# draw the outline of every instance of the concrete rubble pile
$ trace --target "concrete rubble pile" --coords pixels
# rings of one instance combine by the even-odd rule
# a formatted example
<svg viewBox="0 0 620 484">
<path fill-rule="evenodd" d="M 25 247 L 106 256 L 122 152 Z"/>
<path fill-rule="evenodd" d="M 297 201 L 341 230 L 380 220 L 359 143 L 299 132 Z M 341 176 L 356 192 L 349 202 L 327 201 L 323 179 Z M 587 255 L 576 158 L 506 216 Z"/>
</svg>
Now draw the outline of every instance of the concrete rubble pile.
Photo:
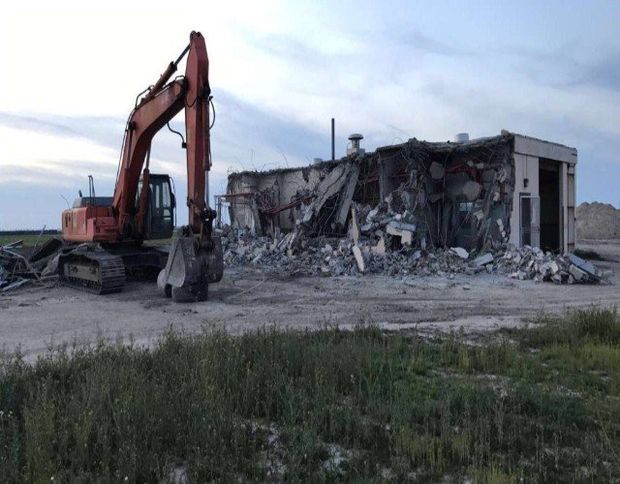
<svg viewBox="0 0 620 484">
<path fill-rule="evenodd" d="M 40 246 L 35 248 L 28 256 L 24 253 L 23 246 L 23 241 L 19 240 L 0 247 L 0 293 L 8 292 L 28 284 L 40 284 L 46 281 L 53 280 L 57 278 L 54 262 L 57 261 L 57 253 L 63 243 L 58 239 L 52 238 Z"/>
<path fill-rule="evenodd" d="M 279 240 L 273 240 L 270 236 L 256 237 L 246 233 L 237 234 L 232 230 L 226 230 L 223 241 L 225 265 L 229 266 L 252 265 L 264 270 L 290 275 L 321 275 L 326 276 L 357 275 L 361 273 L 369 273 L 393 275 L 420 274 L 449 274 L 459 272 L 475 273 L 461 258 L 450 250 L 421 251 L 404 248 L 397 250 L 388 250 L 384 243 L 372 244 L 367 240 L 359 240 L 357 244 L 347 238 L 314 237 L 292 244 L 293 238 L 286 236 Z"/>
<path fill-rule="evenodd" d="M 313 275 L 334 276 L 368 274 L 428 276 L 432 275 L 452 277 L 456 274 L 471 275 L 482 272 L 503 274 L 521 280 L 550 281 L 558 284 L 593 283 L 606 282 L 609 275 L 588 262 L 571 254 L 566 256 L 556 255 L 528 246 L 521 248 L 505 245 L 484 251 L 468 251 L 462 247 L 436 248 L 426 244 L 424 237 L 419 237 L 416 230 L 416 221 L 406 212 L 397 214 L 391 209 L 393 199 L 389 199 L 375 208 L 353 204 L 348 231 L 346 237 L 307 236 L 301 223 L 295 231 L 277 237 L 253 235 L 249 230 L 236 230 L 229 227 L 224 228 L 223 241 L 225 265 L 231 266 L 248 264 L 267 271 L 290 275 Z"/>
<path fill-rule="evenodd" d="M 563 255 L 554 255 L 549 252 L 545 253 L 537 247 L 526 246 L 522 248 L 509 247 L 495 262 L 494 266 L 497 270 L 509 273 L 510 277 L 522 280 L 531 279 L 538 281 L 550 281 L 557 284 L 596 283 L 607 282 L 611 274 L 598 268 L 593 264 L 573 254 Z"/>
</svg>

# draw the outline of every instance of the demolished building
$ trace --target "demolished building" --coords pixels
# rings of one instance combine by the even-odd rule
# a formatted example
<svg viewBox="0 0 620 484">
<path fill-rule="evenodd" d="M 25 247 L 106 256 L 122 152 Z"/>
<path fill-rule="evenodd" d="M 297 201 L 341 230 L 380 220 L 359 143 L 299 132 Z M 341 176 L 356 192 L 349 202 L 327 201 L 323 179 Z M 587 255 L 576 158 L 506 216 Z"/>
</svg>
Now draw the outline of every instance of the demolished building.
<svg viewBox="0 0 620 484">
<path fill-rule="evenodd" d="M 428 247 L 462 247 L 468 250 L 492 249 L 508 244 L 539 247 L 544 250 L 559 253 L 573 251 L 575 242 L 575 171 L 578 150 L 566 146 L 502 130 L 501 135 L 470 140 L 464 137 L 455 142 L 430 142 L 411 139 L 405 143 L 377 148 L 374 152 L 366 152 L 359 147 L 361 135 L 352 136 L 347 157 L 297 168 L 285 168 L 262 172 L 248 171 L 230 174 L 226 193 L 217 199 L 228 202 L 231 227 L 278 238 L 280 234 L 303 232 L 307 235 L 342 236 L 353 228 L 380 242 L 387 231 L 391 242 L 424 249 Z"/>
<path fill-rule="evenodd" d="M 219 215 L 226 203 L 232 224 L 225 226 L 219 218 L 217 227 L 222 243 L 224 264 L 228 267 L 255 266 L 261 270 L 288 276 L 349 276 L 371 274 L 402 277 L 406 285 L 411 277 L 438 276 L 453 279 L 456 274 L 503 274 L 514 279 L 552 282 L 556 284 L 608 284 L 611 272 L 572 254 L 575 242 L 575 168 L 578 152 L 573 148 L 504 131 L 498 136 L 469 140 L 462 136 L 457 142 L 431 143 L 414 139 L 367 153 L 360 147 L 361 134 L 351 135 L 347 157 L 304 167 L 230 174 L 227 194 L 216 196 Z M 52 238 L 27 259 L 14 251 L 13 245 L 0 247 L 0 292 L 13 289 L 35 279 L 40 282 L 56 273 L 62 243 Z"/>
</svg>

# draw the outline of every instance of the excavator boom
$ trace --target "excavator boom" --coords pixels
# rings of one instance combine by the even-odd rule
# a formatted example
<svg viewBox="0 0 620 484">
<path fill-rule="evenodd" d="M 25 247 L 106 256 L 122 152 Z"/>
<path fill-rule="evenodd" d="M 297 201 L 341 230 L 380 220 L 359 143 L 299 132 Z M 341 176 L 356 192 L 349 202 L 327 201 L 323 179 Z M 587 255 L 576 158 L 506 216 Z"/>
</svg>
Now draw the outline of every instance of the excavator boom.
<svg viewBox="0 0 620 484">
<path fill-rule="evenodd" d="M 146 207 L 140 202 L 137 212 L 135 206 L 136 192 L 146 157 L 155 134 L 175 117 L 181 110 L 185 108 L 187 172 L 188 190 L 189 223 L 194 233 L 201 234 L 204 230 L 201 217 L 207 205 L 207 172 L 210 168 L 209 105 L 211 91 L 208 80 L 208 57 L 203 36 L 197 32 L 192 32 L 189 45 L 175 62 L 171 62 L 158 81 L 140 101 L 130 116 L 127 125 L 119 175 L 116 185 L 113 206 L 118 215 L 122 238 L 139 238 L 143 233 L 142 222 Z M 188 54 L 185 76 L 181 79 L 167 83 L 185 54 Z M 142 189 L 146 189 L 145 182 Z"/>
</svg>

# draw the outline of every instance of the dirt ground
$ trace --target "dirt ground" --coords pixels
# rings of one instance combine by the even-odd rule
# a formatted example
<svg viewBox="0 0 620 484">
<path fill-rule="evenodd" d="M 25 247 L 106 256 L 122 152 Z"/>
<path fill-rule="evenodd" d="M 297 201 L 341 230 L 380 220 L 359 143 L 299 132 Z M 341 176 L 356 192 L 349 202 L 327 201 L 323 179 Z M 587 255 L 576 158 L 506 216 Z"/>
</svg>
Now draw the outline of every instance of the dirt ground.
<svg viewBox="0 0 620 484">
<path fill-rule="evenodd" d="M 223 281 L 210 287 L 209 301 L 203 303 L 177 304 L 160 296 L 154 283 L 129 282 L 121 294 L 97 296 L 62 287 L 21 289 L 0 297 L 0 347 L 7 352 L 19 347 L 28 357 L 45 352 L 50 345 L 90 343 L 102 337 L 108 340 L 133 338 L 139 344 L 150 344 L 168 329 L 190 332 L 200 331 L 204 326 L 223 328 L 234 333 L 266 326 L 316 328 L 326 325 L 349 327 L 359 323 L 377 322 L 388 330 L 416 329 L 423 333 L 461 328 L 471 334 L 504 326 L 516 326 L 541 313 L 559 313 L 569 308 L 595 304 L 607 306 L 620 305 L 620 242 L 598 242 L 581 243 L 579 248 L 595 250 L 608 260 L 595 264 L 613 270 L 612 285 L 559 285 L 514 280 L 502 275 L 482 274 L 476 276 L 432 277 L 391 277 L 379 276 L 288 278 L 263 273 L 255 268 L 227 269 Z"/>
</svg>

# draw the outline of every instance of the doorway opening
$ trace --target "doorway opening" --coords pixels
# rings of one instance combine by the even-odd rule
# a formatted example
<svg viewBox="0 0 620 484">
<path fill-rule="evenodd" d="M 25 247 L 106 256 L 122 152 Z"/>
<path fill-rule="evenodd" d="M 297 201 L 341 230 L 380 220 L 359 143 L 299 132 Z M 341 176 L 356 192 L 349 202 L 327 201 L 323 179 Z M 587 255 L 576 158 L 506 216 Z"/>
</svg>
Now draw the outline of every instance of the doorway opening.
<svg viewBox="0 0 620 484">
<path fill-rule="evenodd" d="M 561 242 L 560 235 L 561 228 L 560 217 L 561 206 L 560 201 L 560 163 L 550 160 L 541 158 L 539 161 L 539 185 L 540 207 L 540 248 L 545 251 L 551 251 L 556 253 L 561 251 L 560 242 Z"/>
</svg>

